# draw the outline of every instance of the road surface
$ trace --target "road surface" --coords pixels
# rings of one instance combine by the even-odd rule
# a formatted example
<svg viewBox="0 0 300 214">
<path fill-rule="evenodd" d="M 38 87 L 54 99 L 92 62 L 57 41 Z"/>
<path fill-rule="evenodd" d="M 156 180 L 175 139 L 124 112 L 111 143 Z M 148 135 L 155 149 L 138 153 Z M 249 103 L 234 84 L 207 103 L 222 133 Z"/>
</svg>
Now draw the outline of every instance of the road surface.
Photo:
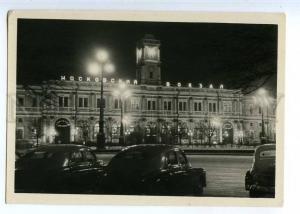
<svg viewBox="0 0 300 214">
<path fill-rule="evenodd" d="M 213 197 L 248 197 L 248 193 L 244 187 L 244 179 L 246 171 L 251 168 L 252 160 L 252 156 L 225 155 L 188 155 L 188 158 L 191 163 L 193 167 L 200 167 L 205 169 L 207 174 L 207 186 L 204 191 L 204 196 Z M 108 163 L 114 154 L 100 154 L 96 156 Z"/>
</svg>

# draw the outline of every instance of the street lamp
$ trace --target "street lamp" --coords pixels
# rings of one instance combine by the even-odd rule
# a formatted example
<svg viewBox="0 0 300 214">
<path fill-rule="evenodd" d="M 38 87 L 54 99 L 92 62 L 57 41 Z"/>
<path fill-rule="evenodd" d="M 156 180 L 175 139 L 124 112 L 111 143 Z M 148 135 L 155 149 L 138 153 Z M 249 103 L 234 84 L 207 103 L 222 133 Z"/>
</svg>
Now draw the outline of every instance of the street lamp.
<svg viewBox="0 0 300 214">
<path fill-rule="evenodd" d="M 267 92 L 264 88 L 260 88 L 257 92 L 256 96 L 254 96 L 254 102 L 258 104 L 261 110 L 261 124 L 262 128 L 261 130 L 261 134 L 260 139 L 261 137 L 261 143 L 264 143 L 266 138 L 266 136 L 264 124 L 265 124 L 264 117 L 264 110 L 263 110 L 266 105 L 267 110 L 267 114 L 268 114 L 269 98 Z"/>
<path fill-rule="evenodd" d="M 119 86 L 120 87 L 113 92 L 113 96 L 117 97 L 120 102 L 121 117 L 120 124 L 120 135 L 119 142 L 120 144 L 124 144 L 124 128 L 123 111 L 123 106 L 124 100 L 128 98 L 131 94 L 129 90 L 126 90 L 126 86 L 125 83 L 120 83 Z"/>
<path fill-rule="evenodd" d="M 99 74 L 100 82 L 100 104 L 99 125 L 99 132 L 97 135 L 97 143 L 98 147 L 99 147 L 103 146 L 105 142 L 104 123 L 104 113 L 105 103 L 103 97 L 103 74 L 104 72 L 111 73 L 114 71 L 114 65 L 110 63 L 109 59 L 109 55 L 108 52 L 102 49 L 100 49 L 96 51 L 95 56 L 94 56 L 92 61 L 89 62 L 88 69 L 90 74 L 98 76 Z"/>
</svg>

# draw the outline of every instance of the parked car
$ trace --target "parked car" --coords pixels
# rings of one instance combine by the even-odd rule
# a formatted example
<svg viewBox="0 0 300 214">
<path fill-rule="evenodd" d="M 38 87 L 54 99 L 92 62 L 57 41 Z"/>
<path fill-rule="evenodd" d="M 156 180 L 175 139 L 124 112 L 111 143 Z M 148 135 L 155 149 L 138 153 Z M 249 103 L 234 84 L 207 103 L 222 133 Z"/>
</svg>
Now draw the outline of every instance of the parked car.
<svg viewBox="0 0 300 214">
<path fill-rule="evenodd" d="M 17 140 L 16 143 L 15 148 L 16 158 L 20 157 L 33 150 L 36 146 L 35 142 L 27 140 Z"/>
<path fill-rule="evenodd" d="M 245 189 L 249 191 L 249 197 L 275 197 L 275 176 L 276 144 L 265 144 L 257 147 L 254 154 L 254 158 L 252 168 L 246 172 L 245 181 Z"/>
<path fill-rule="evenodd" d="M 92 192 L 97 184 L 103 171 L 103 161 L 98 161 L 94 153 L 87 147 L 81 145 L 63 144 L 51 144 L 41 146 L 21 157 L 16 161 L 15 170 L 15 192 L 28 192 L 35 193 L 39 192 L 48 193 L 85 193 Z"/>
<path fill-rule="evenodd" d="M 192 168 L 184 152 L 178 148 L 166 145 L 151 145 L 139 145 L 127 147 L 113 157 L 106 168 L 98 189 L 100 194 L 133 195 L 192 195 L 197 196 L 202 195 L 204 186 L 206 188 L 206 173 L 204 169 L 200 168 Z"/>
</svg>

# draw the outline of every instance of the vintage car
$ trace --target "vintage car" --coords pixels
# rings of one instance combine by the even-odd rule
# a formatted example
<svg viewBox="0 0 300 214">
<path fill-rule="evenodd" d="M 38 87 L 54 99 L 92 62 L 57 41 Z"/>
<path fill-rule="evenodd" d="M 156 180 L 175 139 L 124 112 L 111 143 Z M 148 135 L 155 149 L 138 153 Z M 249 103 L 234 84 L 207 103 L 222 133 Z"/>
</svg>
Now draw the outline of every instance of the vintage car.
<svg viewBox="0 0 300 214">
<path fill-rule="evenodd" d="M 15 148 L 16 158 L 20 157 L 31 151 L 35 149 L 36 145 L 35 142 L 27 140 L 17 140 L 16 143 Z"/>
<path fill-rule="evenodd" d="M 151 145 L 141 145 L 131 146 L 124 149 L 111 159 L 107 167 L 105 168 L 103 177 L 98 188 L 100 194 L 131 195 L 176 195 L 197 196 L 202 195 L 203 189 L 206 185 L 206 172 L 201 168 L 192 168 L 184 152 L 178 148 L 166 145 Z"/>
<path fill-rule="evenodd" d="M 245 181 L 245 189 L 249 191 L 249 197 L 275 197 L 275 166 L 276 152 L 276 148 L 275 144 L 265 144 L 257 147 L 254 154 L 254 158 L 252 168 L 246 172 Z"/>
<path fill-rule="evenodd" d="M 55 144 L 41 146 L 21 157 L 15 162 L 15 192 L 29 193 L 88 193 L 93 191 L 99 180 L 99 178 L 102 174 L 103 170 L 103 162 L 97 159 L 94 153 L 87 147 L 79 145 L 65 144 L 56 145 Z"/>
</svg>

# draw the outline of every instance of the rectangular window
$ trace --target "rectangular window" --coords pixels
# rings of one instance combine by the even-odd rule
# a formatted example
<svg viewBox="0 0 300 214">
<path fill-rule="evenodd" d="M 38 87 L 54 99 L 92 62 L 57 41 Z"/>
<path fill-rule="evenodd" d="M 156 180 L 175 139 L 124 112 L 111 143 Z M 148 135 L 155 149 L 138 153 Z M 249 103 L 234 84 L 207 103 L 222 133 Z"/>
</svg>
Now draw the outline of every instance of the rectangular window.
<svg viewBox="0 0 300 214">
<path fill-rule="evenodd" d="M 212 103 L 209 103 L 209 112 L 212 112 Z"/>
<path fill-rule="evenodd" d="M 69 106 L 69 102 L 67 101 L 69 101 L 68 97 L 64 97 L 63 101 L 64 103 L 64 107 L 68 107 Z"/>
<path fill-rule="evenodd" d="M 86 97 L 79 97 L 79 107 L 80 107 L 83 108 L 81 107 L 87 108 L 88 106 L 88 98 Z"/>
<path fill-rule="evenodd" d="M 147 105 L 147 109 L 150 110 L 151 110 L 151 102 L 152 101 L 148 100 Z"/>
<path fill-rule="evenodd" d="M 83 107 L 83 98 L 81 97 L 79 97 L 79 101 L 78 105 L 79 107 Z"/>
<path fill-rule="evenodd" d="M 213 103 L 213 112 L 216 112 L 216 103 Z"/>
<path fill-rule="evenodd" d="M 119 99 L 114 99 L 114 108 L 117 109 L 119 108 Z"/>
<path fill-rule="evenodd" d="M 187 102 L 180 101 L 179 104 L 179 111 L 187 111 Z"/>
<path fill-rule="evenodd" d="M 100 98 L 97 98 L 96 103 L 97 108 L 100 108 Z"/>
<path fill-rule="evenodd" d="M 37 107 L 37 99 L 38 98 L 34 97 L 32 99 L 32 107 Z"/>
<path fill-rule="evenodd" d="M 182 111 L 183 107 L 183 106 L 182 102 L 179 102 L 179 111 Z"/>
<path fill-rule="evenodd" d="M 24 137 L 24 129 L 22 128 L 17 128 L 16 131 L 16 139 L 23 139 Z"/>
<path fill-rule="evenodd" d="M 166 110 L 170 111 L 171 109 L 171 105 L 172 105 L 171 101 L 164 101 L 164 110 Z"/>
<path fill-rule="evenodd" d="M 156 110 L 156 102 L 154 101 L 152 101 L 152 110 Z"/>
<path fill-rule="evenodd" d="M 84 107 L 88 107 L 88 98 L 84 98 Z"/>
<path fill-rule="evenodd" d="M 200 101 L 198 104 L 198 111 L 202 111 L 202 103 Z"/>
<path fill-rule="evenodd" d="M 140 109 L 139 108 L 139 100 L 137 99 L 131 99 L 131 109 L 136 110 Z"/>
<path fill-rule="evenodd" d="M 63 97 L 59 97 L 59 107 L 63 107 Z"/>
<path fill-rule="evenodd" d="M 262 110 L 260 106 L 259 109 L 259 114 L 262 114 Z"/>
<path fill-rule="evenodd" d="M 24 98 L 22 97 L 18 97 L 18 106 L 20 107 L 24 107 Z"/>
</svg>

